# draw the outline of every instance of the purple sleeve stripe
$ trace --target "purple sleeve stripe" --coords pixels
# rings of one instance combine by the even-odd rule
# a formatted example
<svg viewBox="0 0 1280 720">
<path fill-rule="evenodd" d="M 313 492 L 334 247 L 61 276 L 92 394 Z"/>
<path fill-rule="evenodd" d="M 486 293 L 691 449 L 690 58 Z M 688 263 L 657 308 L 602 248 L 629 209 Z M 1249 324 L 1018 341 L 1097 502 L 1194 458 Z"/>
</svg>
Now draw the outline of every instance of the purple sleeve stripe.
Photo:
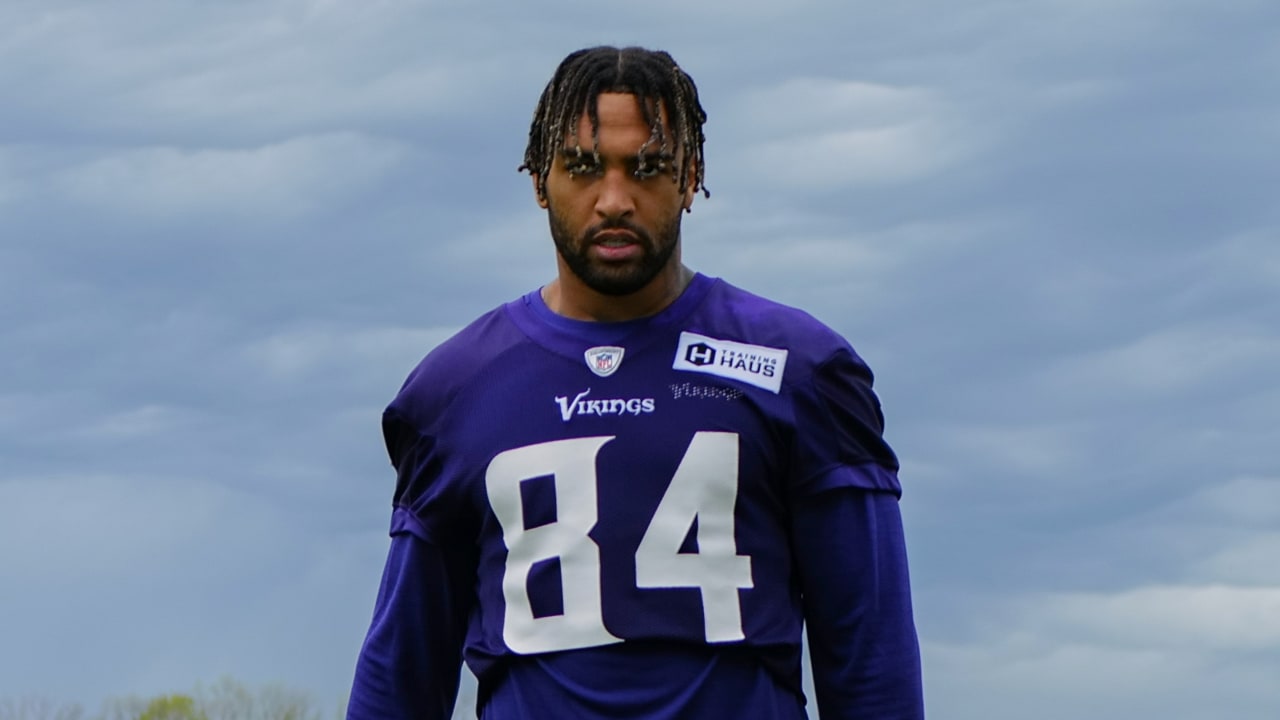
<svg viewBox="0 0 1280 720">
<path fill-rule="evenodd" d="M 794 490 L 796 496 L 804 497 L 828 490 L 843 488 L 888 492 L 900 498 L 902 493 L 901 484 L 895 471 L 874 463 L 867 463 L 855 466 L 843 465 L 836 466 L 816 475 L 797 485 Z"/>
<path fill-rule="evenodd" d="M 393 512 L 390 527 L 390 534 L 394 536 L 403 533 L 407 533 L 425 542 L 437 545 L 435 537 L 430 528 L 408 509 L 401 507 L 396 507 Z"/>
</svg>

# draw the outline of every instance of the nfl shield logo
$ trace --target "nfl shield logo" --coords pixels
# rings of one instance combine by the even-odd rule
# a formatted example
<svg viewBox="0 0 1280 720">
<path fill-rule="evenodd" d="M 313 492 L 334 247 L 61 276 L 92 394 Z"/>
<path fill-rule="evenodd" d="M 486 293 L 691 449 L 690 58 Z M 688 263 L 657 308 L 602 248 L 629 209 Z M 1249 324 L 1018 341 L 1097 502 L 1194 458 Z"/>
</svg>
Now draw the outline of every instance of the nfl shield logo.
<svg viewBox="0 0 1280 720">
<path fill-rule="evenodd" d="M 606 377 L 614 373 L 621 363 L 625 348 L 613 346 L 601 346 L 588 349 L 585 353 L 586 363 L 593 373 L 601 377 Z"/>
</svg>

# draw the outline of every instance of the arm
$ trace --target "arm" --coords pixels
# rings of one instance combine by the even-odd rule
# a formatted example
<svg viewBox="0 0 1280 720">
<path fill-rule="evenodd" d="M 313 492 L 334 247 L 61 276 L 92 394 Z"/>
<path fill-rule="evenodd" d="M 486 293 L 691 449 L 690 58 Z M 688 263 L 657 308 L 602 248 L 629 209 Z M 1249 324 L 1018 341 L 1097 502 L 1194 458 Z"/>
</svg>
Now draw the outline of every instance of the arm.
<svg viewBox="0 0 1280 720">
<path fill-rule="evenodd" d="M 924 717 L 919 649 L 912 613 L 903 528 L 897 498 L 894 493 L 839 486 L 801 499 L 794 508 L 792 542 L 803 591 L 806 624 L 819 713 L 823 720 L 920 720 Z"/>
<path fill-rule="evenodd" d="M 458 689 L 461 665 L 461 652 L 470 606 L 470 559 L 463 553 L 451 552 L 408 531 L 393 532 L 390 550 L 376 603 L 372 624 L 358 659 L 347 714 L 348 720 L 448 720 L 452 714 Z"/>
</svg>

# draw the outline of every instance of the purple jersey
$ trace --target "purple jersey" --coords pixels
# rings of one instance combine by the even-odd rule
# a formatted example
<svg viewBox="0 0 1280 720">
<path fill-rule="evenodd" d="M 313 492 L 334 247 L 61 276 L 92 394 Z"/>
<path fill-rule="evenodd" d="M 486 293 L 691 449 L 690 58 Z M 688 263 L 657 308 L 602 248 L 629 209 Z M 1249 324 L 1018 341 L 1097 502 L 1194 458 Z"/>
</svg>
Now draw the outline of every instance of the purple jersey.
<svg viewBox="0 0 1280 720">
<path fill-rule="evenodd" d="M 882 419 L 867 368 L 842 338 L 809 316 L 699 274 L 676 302 L 654 317 L 622 323 L 577 322 L 551 313 L 535 291 L 486 315 L 437 348 L 415 369 L 383 417 L 387 445 L 398 474 L 392 528 L 453 555 L 448 584 L 467 589 L 456 621 L 465 624 L 462 653 L 479 681 L 485 717 L 635 717 L 804 717 L 800 680 L 801 630 L 811 598 L 796 552 L 838 555 L 821 542 L 831 528 L 805 528 L 796 509 L 826 490 L 857 489 L 892 498 L 900 493 L 895 456 L 881 437 Z"/>
</svg>

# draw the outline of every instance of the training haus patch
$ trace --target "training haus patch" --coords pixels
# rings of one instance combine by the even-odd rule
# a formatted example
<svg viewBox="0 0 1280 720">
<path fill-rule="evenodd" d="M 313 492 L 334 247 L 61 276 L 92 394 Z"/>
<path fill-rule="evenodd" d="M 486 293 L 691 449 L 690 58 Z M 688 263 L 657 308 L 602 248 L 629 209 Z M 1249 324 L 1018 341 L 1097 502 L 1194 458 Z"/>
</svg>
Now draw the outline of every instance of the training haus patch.
<svg viewBox="0 0 1280 720">
<path fill-rule="evenodd" d="M 672 367 L 676 370 L 705 373 L 743 382 L 776 393 L 780 391 L 783 372 L 788 354 L 787 350 L 712 338 L 682 331 Z"/>
</svg>

